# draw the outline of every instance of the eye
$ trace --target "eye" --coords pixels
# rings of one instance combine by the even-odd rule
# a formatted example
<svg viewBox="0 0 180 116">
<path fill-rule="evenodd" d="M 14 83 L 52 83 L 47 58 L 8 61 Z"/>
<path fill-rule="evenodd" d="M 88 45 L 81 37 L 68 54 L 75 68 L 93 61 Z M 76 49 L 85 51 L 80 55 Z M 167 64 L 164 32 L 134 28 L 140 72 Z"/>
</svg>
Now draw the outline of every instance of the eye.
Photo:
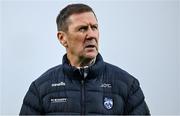
<svg viewBox="0 0 180 116">
<path fill-rule="evenodd" d="M 86 26 L 82 26 L 84 27 L 80 27 L 79 30 L 80 32 L 84 32 L 87 31 L 88 27 Z"/>
<path fill-rule="evenodd" d="M 94 30 L 97 30 L 98 28 L 99 27 L 95 25 L 91 27 L 93 31 Z"/>
</svg>

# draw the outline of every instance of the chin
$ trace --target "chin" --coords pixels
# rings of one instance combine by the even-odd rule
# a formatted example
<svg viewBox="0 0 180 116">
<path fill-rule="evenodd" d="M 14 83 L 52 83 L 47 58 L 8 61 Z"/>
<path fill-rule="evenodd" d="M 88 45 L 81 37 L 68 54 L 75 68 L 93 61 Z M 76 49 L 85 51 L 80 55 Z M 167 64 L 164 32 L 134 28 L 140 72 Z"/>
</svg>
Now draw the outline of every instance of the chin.
<svg viewBox="0 0 180 116">
<path fill-rule="evenodd" d="M 93 52 L 95 53 L 86 53 L 85 57 L 89 59 L 93 59 L 97 56 L 98 52 Z"/>
</svg>

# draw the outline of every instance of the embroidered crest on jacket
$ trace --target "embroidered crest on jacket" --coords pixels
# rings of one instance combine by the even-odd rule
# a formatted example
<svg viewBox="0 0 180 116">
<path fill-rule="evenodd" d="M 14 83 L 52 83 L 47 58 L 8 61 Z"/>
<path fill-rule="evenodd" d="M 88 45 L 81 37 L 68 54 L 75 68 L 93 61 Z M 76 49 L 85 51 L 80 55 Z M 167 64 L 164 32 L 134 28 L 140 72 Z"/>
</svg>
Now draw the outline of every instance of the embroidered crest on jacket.
<svg viewBox="0 0 180 116">
<path fill-rule="evenodd" d="M 105 97 L 104 100 L 104 107 L 109 110 L 110 109 L 113 107 L 113 99 Z"/>
</svg>

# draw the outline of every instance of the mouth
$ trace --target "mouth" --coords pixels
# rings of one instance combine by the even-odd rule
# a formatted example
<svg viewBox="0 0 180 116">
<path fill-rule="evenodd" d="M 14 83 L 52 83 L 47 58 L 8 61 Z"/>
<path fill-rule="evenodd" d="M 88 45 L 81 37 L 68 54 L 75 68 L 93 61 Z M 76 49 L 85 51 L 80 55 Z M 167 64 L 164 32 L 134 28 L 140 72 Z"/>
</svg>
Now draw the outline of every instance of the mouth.
<svg viewBox="0 0 180 116">
<path fill-rule="evenodd" d="M 98 49 L 97 46 L 98 48 L 97 41 L 96 43 L 95 39 L 91 39 L 93 40 L 86 40 L 84 44 L 84 48 L 91 51 L 93 50 L 93 51 Z"/>
<path fill-rule="evenodd" d="M 85 48 L 95 48 L 97 46 L 93 45 L 89 45 L 85 46 Z"/>
</svg>

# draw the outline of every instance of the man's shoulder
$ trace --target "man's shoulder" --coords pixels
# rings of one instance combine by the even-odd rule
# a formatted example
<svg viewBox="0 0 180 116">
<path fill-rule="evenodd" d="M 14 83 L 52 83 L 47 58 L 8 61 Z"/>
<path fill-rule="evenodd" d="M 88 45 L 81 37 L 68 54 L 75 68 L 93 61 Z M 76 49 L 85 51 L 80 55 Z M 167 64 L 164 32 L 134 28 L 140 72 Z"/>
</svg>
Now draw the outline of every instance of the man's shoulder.
<svg viewBox="0 0 180 116">
<path fill-rule="evenodd" d="M 62 74 L 62 65 L 61 64 L 56 66 L 55 66 L 49 69 L 45 72 L 38 78 L 34 81 L 37 86 L 41 86 L 40 85 L 53 79 L 59 77 L 57 76 Z"/>
<path fill-rule="evenodd" d="M 124 75 L 129 75 L 130 77 L 130 74 L 126 71 L 119 67 L 115 65 L 105 62 L 106 66 L 106 69 L 112 72 L 113 73 Z"/>
<path fill-rule="evenodd" d="M 134 80 L 138 80 L 137 79 L 126 71 L 119 67 L 115 65 L 105 62 L 106 66 L 106 73 L 111 76 L 108 77 L 113 78 L 116 80 L 119 80 L 124 82 L 128 84 L 132 83 Z"/>
</svg>

